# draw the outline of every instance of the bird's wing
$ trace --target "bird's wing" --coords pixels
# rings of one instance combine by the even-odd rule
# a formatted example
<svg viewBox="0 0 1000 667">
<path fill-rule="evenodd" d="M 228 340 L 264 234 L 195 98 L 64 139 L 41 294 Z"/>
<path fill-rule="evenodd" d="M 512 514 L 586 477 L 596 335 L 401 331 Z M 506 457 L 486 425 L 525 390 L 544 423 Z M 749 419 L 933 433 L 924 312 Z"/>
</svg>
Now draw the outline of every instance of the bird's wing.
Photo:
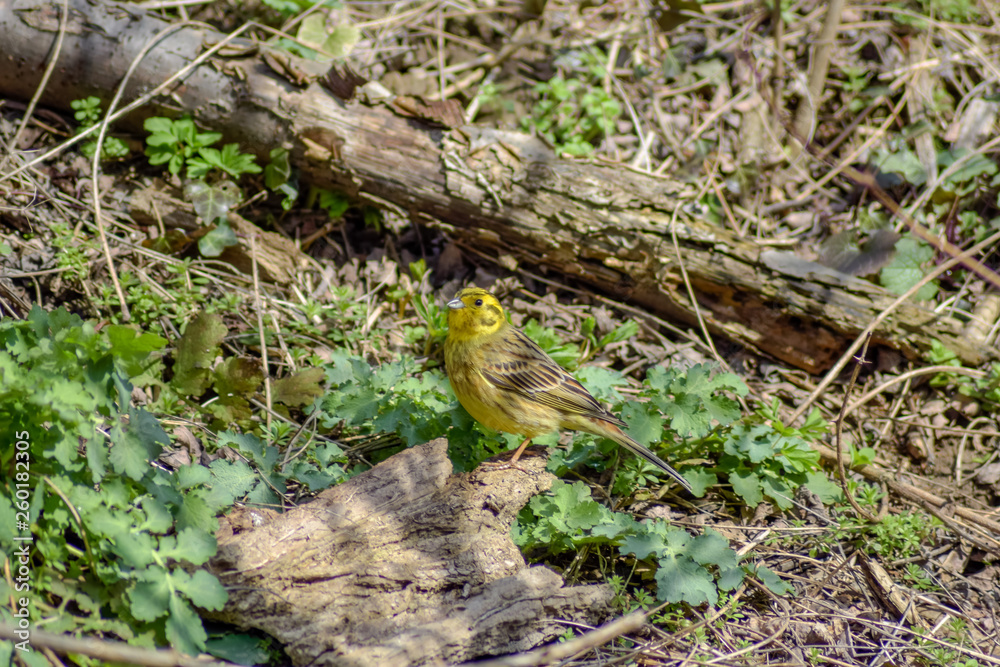
<svg viewBox="0 0 1000 667">
<path fill-rule="evenodd" d="M 569 414 L 579 414 L 598 418 L 620 426 L 625 424 L 608 412 L 581 384 L 554 361 L 533 341 L 520 331 L 513 330 L 515 341 L 497 342 L 504 347 L 495 356 L 506 361 L 488 362 L 481 369 L 482 376 L 497 388 L 517 393 L 544 405 Z"/>
</svg>

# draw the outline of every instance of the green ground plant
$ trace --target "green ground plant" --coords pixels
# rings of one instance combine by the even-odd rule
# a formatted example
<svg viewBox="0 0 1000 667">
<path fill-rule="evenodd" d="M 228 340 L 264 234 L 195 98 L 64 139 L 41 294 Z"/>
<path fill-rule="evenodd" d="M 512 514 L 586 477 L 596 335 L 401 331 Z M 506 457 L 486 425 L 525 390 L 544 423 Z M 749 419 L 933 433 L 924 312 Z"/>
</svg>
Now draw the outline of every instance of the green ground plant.
<svg viewBox="0 0 1000 667">
<path fill-rule="evenodd" d="M 187 180 L 184 189 L 185 197 L 190 201 L 199 217 L 215 227 L 199 238 L 198 247 L 204 257 L 217 257 L 229 246 L 236 244 L 235 234 L 228 224 L 227 215 L 244 197 L 236 183 L 244 174 L 256 174 L 262 171 L 251 154 L 242 153 L 237 143 L 225 144 L 221 149 L 213 147 L 223 136 L 218 132 L 199 132 L 190 116 L 176 119 L 154 116 L 144 121 L 144 127 L 149 134 L 145 153 L 151 165 L 165 165 L 170 173 L 176 175 L 184 169 Z M 280 182 L 282 171 L 280 164 L 270 176 L 273 181 Z M 280 162 L 281 153 L 276 155 Z"/>
<path fill-rule="evenodd" d="M 208 469 L 198 465 L 181 466 L 172 474 L 151 464 L 170 441 L 155 418 L 143 408 L 131 405 L 131 380 L 149 372 L 166 340 L 119 324 L 96 330 L 94 325 L 60 309 L 47 313 L 36 306 L 25 321 L 0 320 L 0 427 L 23 442 L 0 453 L 0 468 L 19 471 L 4 481 L 0 501 L 0 548 L 13 554 L 18 534 L 31 536 L 30 574 L 32 622 L 52 632 L 111 634 L 143 647 L 170 644 L 192 655 L 204 650 L 207 636 L 195 608 L 220 609 L 228 596 L 215 577 L 201 569 L 191 574 L 181 565 L 199 566 L 215 553 L 216 515 L 234 500 L 211 482 Z M 6 599 L 14 595 L 6 580 L 0 580 L 0 593 Z M 10 621 L 11 611 L 5 607 L 0 616 Z"/>
<path fill-rule="evenodd" d="M 100 123 L 102 118 L 101 103 L 99 98 L 91 96 L 86 98 L 71 101 L 70 105 L 74 112 L 74 118 L 80 123 L 77 134 Z M 105 136 L 102 145 L 102 160 L 117 160 L 125 158 L 130 154 L 127 144 L 121 139 L 113 136 Z M 92 158 L 97 149 L 96 135 L 91 135 L 94 137 L 83 142 L 80 146 L 80 152 L 88 158 Z"/>
<path fill-rule="evenodd" d="M 567 56 L 567 63 L 573 70 L 579 70 L 579 75 L 567 78 L 558 75 L 533 87 L 533 92 L 538 98 L 528 116 L 522 118 L 520 122 L 524 130 L 538 133 L 554 145 L 557 151 L 573 155 L 586 155 L 593 152 L 595 142 L 602 137 L 616 133 L 616 124 L 622 112 L 621 104 L 602 87 L 606 74 L 601 55 L 583 51 L 574 58 Z"/>
</svg>

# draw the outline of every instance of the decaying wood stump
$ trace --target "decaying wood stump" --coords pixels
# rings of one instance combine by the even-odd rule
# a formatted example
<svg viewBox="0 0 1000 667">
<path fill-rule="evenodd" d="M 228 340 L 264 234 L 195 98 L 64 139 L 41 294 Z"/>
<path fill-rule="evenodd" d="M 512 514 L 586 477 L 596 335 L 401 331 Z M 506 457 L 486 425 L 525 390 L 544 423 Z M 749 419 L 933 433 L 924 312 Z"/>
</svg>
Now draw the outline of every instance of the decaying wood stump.
<svg viewBox="0 0 1000 667">
<path fill-rule="evenodd" d="M 531 497 L 549 488 L 555 477 L 544 471 L 544 457 L 530 457 L 519 463 L 528 471 L 480 469 L 472 473 L 454 475 L 447 454 L 447 440 L 441 439 L 404 451 L 342 485 L 324 491 L 313 501 L 280 515 L 247 508 L 224 519 L 219 532 L 219 551 L 208 565 L 230 592 L 225 610 L 208 616 L 246 628 L 258 628 L 279 639 L 297 665 L 321 665 L 386 667 L 428 664 L 453 664 L 478 657 L 523 651 L 566 632 L 560 619 L 596 625 L 611 613 L 612 590 L 604 585 L 564 587 L 560 576 L 545 567 L 528 567 L 509 534 L 513 520 Z"/>
</svg>

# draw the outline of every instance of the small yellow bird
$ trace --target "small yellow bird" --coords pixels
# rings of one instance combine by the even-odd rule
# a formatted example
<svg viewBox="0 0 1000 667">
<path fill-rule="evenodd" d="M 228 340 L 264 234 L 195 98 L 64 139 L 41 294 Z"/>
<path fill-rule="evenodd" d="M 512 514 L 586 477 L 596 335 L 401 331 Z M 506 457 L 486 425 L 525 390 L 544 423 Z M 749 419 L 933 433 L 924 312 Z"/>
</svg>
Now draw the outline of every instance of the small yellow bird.
<svg viewBox="0 0 1000 667">
<path fill-rule="evenodd" d="M 608 438 L 662 469 L 689 491 L 692 487 L 679 473 L 645 447 L 620 429 L 627 424 L 608 411 L 577 381 L 522 332 L 508 323 L 499 300 L 486 290 L 470 287 L 461 290 L 448 304 L 448 334 L 444 350 L 446 367 L 453 390 L 462 405 L 476 420 L 495 430 L 524 435 L 526 439 L 515 452 L 509 463 L 514 464 L 534 437 L 560 429 L 582 431 Z"/>
</svg>

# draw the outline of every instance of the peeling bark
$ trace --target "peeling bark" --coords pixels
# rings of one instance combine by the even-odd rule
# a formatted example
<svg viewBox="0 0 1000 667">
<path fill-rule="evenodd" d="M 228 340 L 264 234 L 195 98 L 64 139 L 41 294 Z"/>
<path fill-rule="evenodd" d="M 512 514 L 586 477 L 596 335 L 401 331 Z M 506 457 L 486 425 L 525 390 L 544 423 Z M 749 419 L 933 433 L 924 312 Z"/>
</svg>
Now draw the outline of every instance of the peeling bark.
<svg viewBox="0 0 1000 667">
<path fill-rule="evenodd" d="M 444 438 L 401 452 L 353 479 L 282 515 L 247 508 L 228 517 L 219 530 L 219 553 L 207 565 L 231 593 L 224 611 L 206 615 L 245 628 L 258 628 L 277 638 L 297 665 L 384 667 L 465 662 L 478 657 L 523 651 L 561 635 L 567 626 L 559 620 L 596 624 L 611 615 L 612 592 L 606 585 L 565 587 L 560 576 L 545 567 L 527 567 L 509 532 L 516 515 L 531 497 L 549 488 L 554 477 L 545 471 L 545 457 L 521 459 L 526 471 L 481 469 L 469 474 L 453 474 Z"/>
</svg>

